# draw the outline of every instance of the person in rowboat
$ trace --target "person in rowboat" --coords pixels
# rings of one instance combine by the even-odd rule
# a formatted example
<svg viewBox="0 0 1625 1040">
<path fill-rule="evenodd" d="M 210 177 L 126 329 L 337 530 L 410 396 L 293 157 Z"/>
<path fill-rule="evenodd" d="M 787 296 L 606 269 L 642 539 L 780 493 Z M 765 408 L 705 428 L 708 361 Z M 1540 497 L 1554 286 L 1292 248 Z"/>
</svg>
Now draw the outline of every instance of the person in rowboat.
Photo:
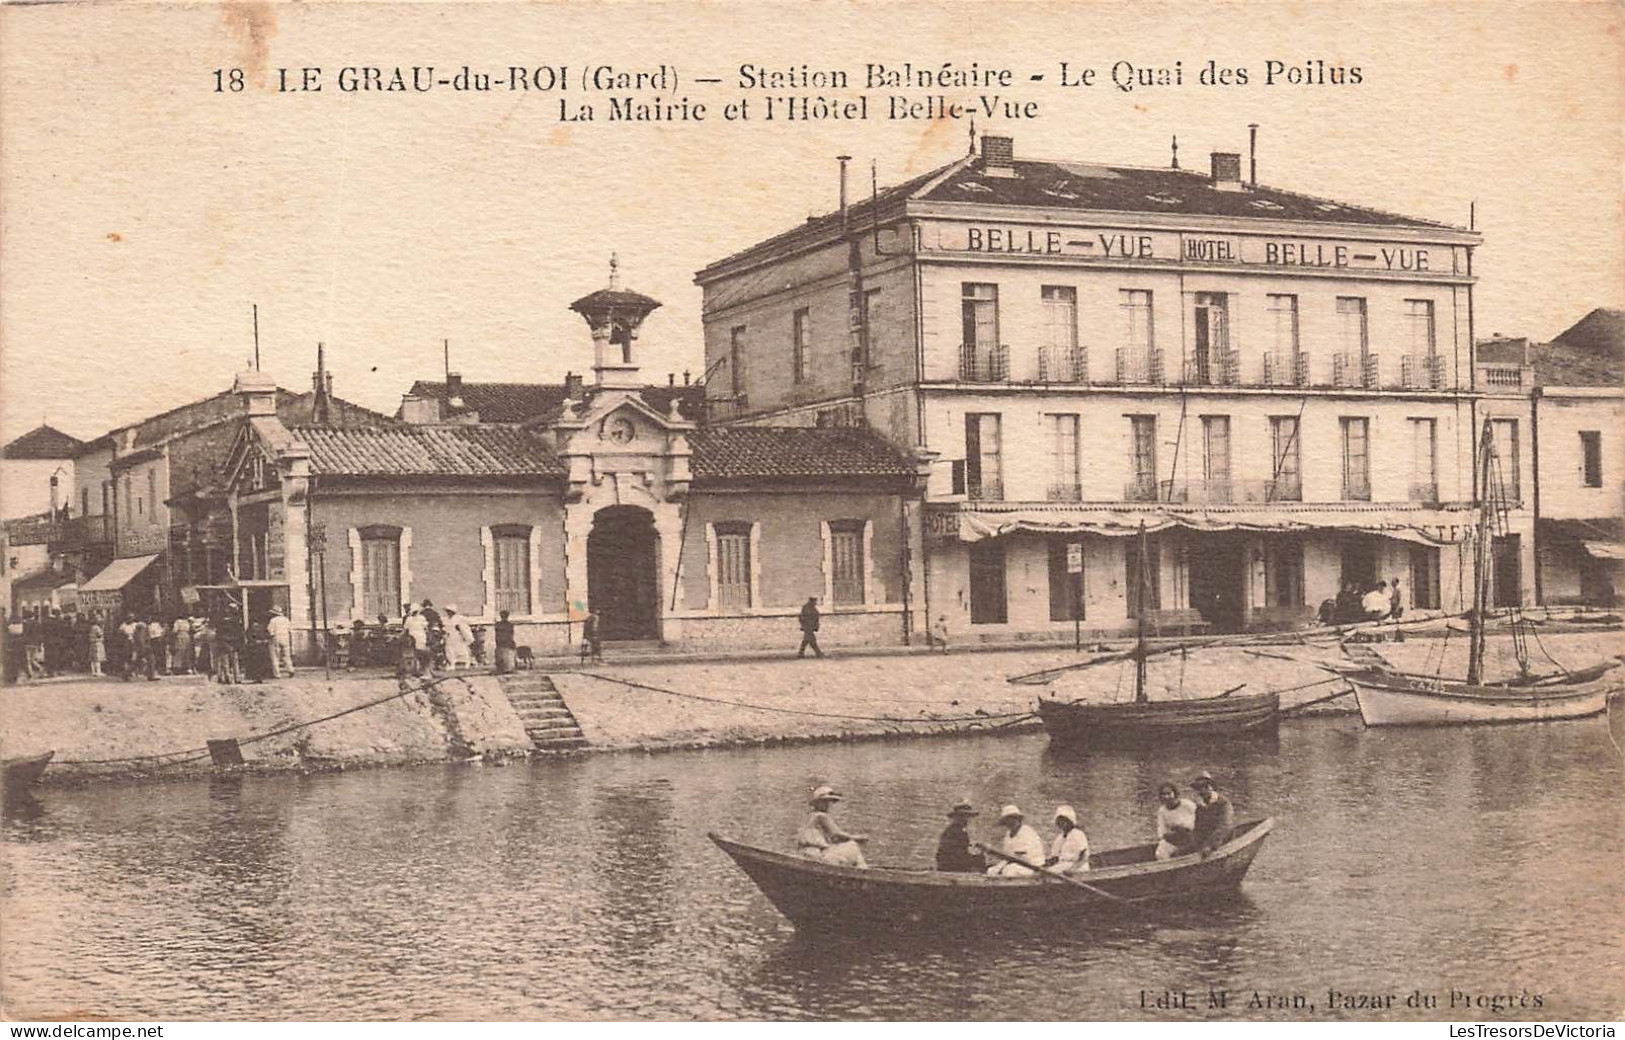
<svg viewBox="0 0 1625 1040">
<path fill-rule="evenodd" d="M 845 833 L 835 824 L 830 814 L 834 804 L 843 799 L 831 786 L 822 785 L 814 789 L 809 800 L 812 811 L 806 823 L 797 833 L 798 854 L 805 858 L 840 866 L 864 868 L 868 865 L 859 844 L 869 840 L 866 835 Z"/>
<path fill-rule="evenodd" d="M 961 800 L 949 813 L 949 824 L 941 834 L 936 855 L 936 870 L 946 872 L 958 872 L 981 873 L 986 869 L 985 857 L 975 849 L 968 831 L 969 821 L 979 814 L 968 800 Z"/>
<path fill-rule="evenodd" d="M 1217 791 L 1212 775 L 1204 770 L 1193 779 L 1192 786 L 1197 796 L 1193 837 L 1196 852 L 1205 859 L 1229 839 L 1234 823 L 1233 808 L 1228 798 Z"/>
<path fill-rule="evenodd" d="M 1024 823 L 1023 813 L 1015 804 L 1004 806 L 998 821 L 1007 831 L 1001 842 L 1001 850 L 1005 855 L 1022 862 L 1010 862 L 1003 859 L 986 869 L 989 876 L 1012 878 L 1035 876 L 1037 867 L 1042 865 L 1046 857 L 1042 841 L 1034 829 Z"/>
<path fill-rule="evenodd" d="M 1055 822 L 1058 832 L 1051 844 L 1045 866 L 1062 873 L 1089 871 L 1089 844 L 1085 833 L 1078 823 L 1075 810 L 1069 804 L 1056 807 Z"/>
<path fill-rule="evenodd" d="M 1196 806 L 1191 800 L 1181 797 L 1175 784 L 1169 782 L 1162 785 L 1158 794 L 1160 803 L 1156 812 L 1157 844 L 1154 855 L 1157 860 L 1166 860 L 1192 851 L 1195 826 Z"/>
</svg>

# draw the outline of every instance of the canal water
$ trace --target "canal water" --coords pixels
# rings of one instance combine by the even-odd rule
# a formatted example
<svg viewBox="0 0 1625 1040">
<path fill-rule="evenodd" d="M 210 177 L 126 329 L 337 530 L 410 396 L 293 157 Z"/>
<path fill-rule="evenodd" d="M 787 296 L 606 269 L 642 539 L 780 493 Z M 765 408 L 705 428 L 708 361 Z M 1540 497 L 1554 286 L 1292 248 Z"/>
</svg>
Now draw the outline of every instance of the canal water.
<svg viewBox="0 0 1625 1040">
<path fill-rule="evenodd" d="M 1298 1017 L 1613 1019 L 1625 1005 L 1625 883 L 1620 760 L 1603 721 L 1422 731 L 1365 731 L 1353 717 L 1284 723 L 1279 741 L 1080 756 L 1054 753 L 1042 734 L 577 759 L 529 763 L 49 789 L 5 817 L 0 984 L 14 1014 L 127 1018 L 621 1018 L 662 1019 Z M 1060 801 L 1076 806 L 1097 849 L 1148 840 L 1157 784 L 1211 768 L 1246 818 L 1269 814 L 1279 821 L 1233 904 L 1094 926 L 1058 919 L 1021 932 L 992 927 L 951 939 L 889 934 L 854 943 L 800 938 L 705 836 L 713 828 L 753 843 L 783 847 L 801 820 L 806 791 L 828 781 L 847 793 L 839 818 L 869 835 L 872 862 L 929 864 L 945 808 L 963 796 L 988 809 L 1015 800 L 1040 823 Z M 1378 1010 L 1330 1008 L 1331 992 L 1380 1000 Z M 1191 1010 L 1157 1011 L 1165 991 L 1190 993 Z M 1283 1012 L 1260 1006 L 1266 1000 L 1314 1005 Z"/>
</svg>

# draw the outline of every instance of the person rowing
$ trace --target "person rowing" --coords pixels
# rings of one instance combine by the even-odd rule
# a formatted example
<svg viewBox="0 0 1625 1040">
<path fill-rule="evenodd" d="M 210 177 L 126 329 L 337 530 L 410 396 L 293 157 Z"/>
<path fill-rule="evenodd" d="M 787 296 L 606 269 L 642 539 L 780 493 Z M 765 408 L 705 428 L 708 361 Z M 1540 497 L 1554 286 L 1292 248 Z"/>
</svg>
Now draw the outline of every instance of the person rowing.
<svg viewBox="0 0 1625 1040">
<path fill-rule="evenodd" d="M 1204 769 L 1192 781 L 1192 787 L 1197 796 L 1195 811 L 1193 837 L 1196 852 L 1203 858 L 1211 856 L 1215 850 L 1229 840 L 1234 824 L 1233 808 L 1229 799 L 1217 790 L 1212 774 Z"/>
<path fill-rule="evenodd" d="M 963 799 L 951 809 L 948 816 L 949 823 L 940 836 L 936 857 L 936 870 L 944 872 L 982 873 L 987 867 L 984 855 L 975 849 L 968 830 L 969 823 L 978 813 L 968 799 Z"/>
<path fill-rule="evenodd" d="M 846 833 L 833 820 L 831 814 L 834 804 L 842 800 L 842 796 L 829 785 L 822 785 L 814 789 L 809 799 L 812 810 L 806 822 L 797 833 L 798 854 L 805 858 L 839 866 L 864 868 L 868 865 L 859 844 L 868 841 L 867 835 Z"/>
<path fill-rule="evenodd" d="M 1017 862 L 1002 860 L 987 868 L 988 876 L 1011 878 L 1034 877 L 1046 858 L 1042 841 L 1034 829 L 1024 823 L 1023 813 L 1015 804 L 1004 806 L 998 821 L 1006 832 L 1001 842 L 1001 852 Z"/>
</svg>

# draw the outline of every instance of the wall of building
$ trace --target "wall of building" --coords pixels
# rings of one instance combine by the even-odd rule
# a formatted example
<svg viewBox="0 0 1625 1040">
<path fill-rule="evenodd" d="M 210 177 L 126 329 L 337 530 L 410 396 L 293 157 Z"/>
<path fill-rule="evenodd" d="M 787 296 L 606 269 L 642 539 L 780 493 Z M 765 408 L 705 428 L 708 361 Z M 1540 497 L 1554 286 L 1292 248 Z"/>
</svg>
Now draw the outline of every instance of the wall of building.
<svg viewBox="0 0 1625 1040">
<path fill-rule="evenodd" d="M 998 413 L 1001 417 L 1005 501 L 1045 501 L 1052 483 L 1060 483 L 1052 457 L 1048 415 L 1073 414 L 1080 416 L 1080 483 L 1084 502 L 1122 501 L 1133 478 L 1131 414 L 1157 417 L 1157 478 L 1189 485 L 1203 480 L 1203 416 L 1229 416 L 1231 473 L 1236 501 L 1261 489 L 1251 485 L 1274 477 L 1271 417 L 1300 417 L 1302 495 L 1305 502 L 1336 502 L 1342 500 L 1342 417 L 1369 419 L 1371 502 L 1411 501 L 1411 418 L 1436 421 L 1438 492 L 1444 502 L 1471 498 L 1471 459 L 1457 454 L 1469 409 L 1448 400 L 1373 395 L 1308 397 L 1283 393 L 1214 393 L 1121 392 L 1098 390 L 935 391 L 925 405 L 928 447 L 942 456 L 932 474 L 932 497 L 949 493 L 951 461 L 965 457 L 965 416 L 969 413 Z"/>
<path fill-rule="evenodd" d="M 539 568 L 533 568 L 533 618 L 559 618 L 566 612 L 561 506 L 555 489 L 453 489 L 397 488 L 384 493 L 360 493 L 322 488 L 314 499 L 313 522 L 323 525 L 326 535 L 326 610 L 332 623 L 348 622 L 353 615 L 352 568 L 358 567 L 351 545 L 350 530 L 380 523 L 410 530 L 410 544 L 403 547 L 402 600 L 421 603 L 427 597 L 440 606 L 455 604 L 469 619 L 495 621 L 485 615 L 486 548 L 482 539 L 483 528 L 499 524 L 529 524 L 541 533 Z M 303 573 L 290 577 L 297 595 L 304 589 Z"/>
<path fill-rule="evenodd" d="M 168 545 L 170 509 L 166 501 L 169 496 L 169 473 L 167 457 L 161 453 L 155 457 L 118 468 L 114 482 L 114 489 L 118 497 L 116 509 L 116 556 L 147 555 L 162 552 Z"/>
<path fill-rule="evenodd" d="M 1625 515 L 1622 493 L 1625 489 L 1625 396 L 1618 391 L 1580 391 L 1564 388 L 1547 388 L 1538 406 L 1540 450 L 1540 502 L 1542 519 L 1597 519 Z M 1580 431 L 1597 431 L 1601 444 L 1601 487 L 1586 487 Z"/>
<path fill-rule="evenodd" d="M 74 460 L 34 459 L 0 459 L 0 515 L 0 519 L 14 519 L 45 513 L 51 506 L 50 477 L 60 469 L 57 506 L 61 506 L 73 492 L 75 465 Z"/>
<path fill-rule="evenodd" d="M 903 553 L 903 523 L 898 495 L 835 490 L 794 491 L 765 488 L 742 493 L 692 492 L 686 504 L 680 581 L 683 641 L 688 642 L 690 631 L 703 632 L 707 626 L 691 626 L 686 617 L 691 613 L 714 615 L 725 612 L 711 603 L 711 567 L 707 525 L 730 521 L 758 523 L 756 567 L 759 572 L 760 601 L 748 613 L 795 614 L 809 596 L 825 597 L 825 547 L 821 521 L 864 520 L 869 524 L 868 543 L 872 598 L 863 611 L 900 606 L 904 600 Z M 844 609 L 825 602 L 822 610 L 837 613 Z"/>
</svg>

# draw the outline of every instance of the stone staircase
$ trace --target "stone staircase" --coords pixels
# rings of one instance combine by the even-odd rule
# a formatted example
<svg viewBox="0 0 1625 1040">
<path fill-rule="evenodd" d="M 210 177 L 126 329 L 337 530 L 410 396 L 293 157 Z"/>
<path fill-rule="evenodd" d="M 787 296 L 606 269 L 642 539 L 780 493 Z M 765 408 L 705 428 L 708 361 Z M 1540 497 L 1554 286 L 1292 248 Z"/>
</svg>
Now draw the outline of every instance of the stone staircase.
<svg viewBox="0 0 1625 1040">
<path fill-rule="evenodd" d="M 586 747 L 588 743 L 574 717 L 548 675 L 534 672 L 527 672 L 499 676 L 499 681 L 505 695 L 513 707 L 537 750 L 551 752 L 572 750 Z"/>
</svg>

